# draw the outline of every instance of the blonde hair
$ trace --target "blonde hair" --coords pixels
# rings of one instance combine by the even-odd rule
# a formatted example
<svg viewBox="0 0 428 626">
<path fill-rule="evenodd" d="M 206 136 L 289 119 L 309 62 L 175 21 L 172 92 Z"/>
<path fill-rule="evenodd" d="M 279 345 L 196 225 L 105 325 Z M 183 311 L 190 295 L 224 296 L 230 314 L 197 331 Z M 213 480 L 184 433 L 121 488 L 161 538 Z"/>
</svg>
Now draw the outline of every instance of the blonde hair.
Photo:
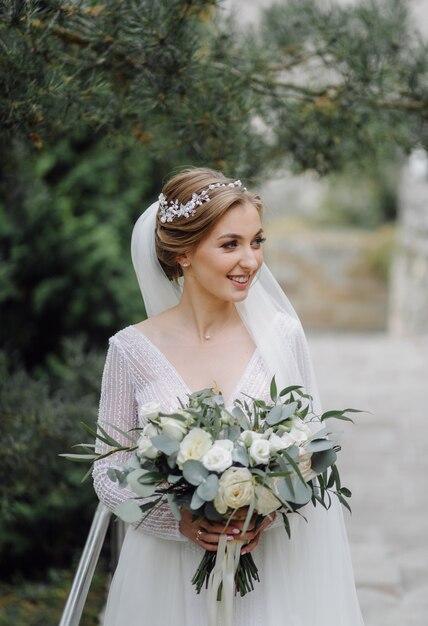
<svg viewBox="0 0 428 626">
<path fill-rule="evenodd" d="M 176 258 L 184 253 L 193 251 L 208 234 L 215 224 L 229 209 L 248 202 L 252 203 L 261 215 L 263 206 L 259 196 L 241 187 L 222 187 L 209 190 L 210 201 L 197 207 L 195 214 L 188 217 L 175 218 L 173 222 L 162 223 L 158 212 L 156 220 L 155 246 L 157 257 L 165 273 L 170 280 L 177 280 L 182 274 L 182 270 Z M 206 168 L 186 168 L 168 180 L 161 191 L 169 202 L 175 200 L 184 204 L 191 199 L 193 193 L 199 193 L 211 184 L 220 183 L 230 184 L 233 180 L 225 176 L 220 172 Z"/>
</svg>

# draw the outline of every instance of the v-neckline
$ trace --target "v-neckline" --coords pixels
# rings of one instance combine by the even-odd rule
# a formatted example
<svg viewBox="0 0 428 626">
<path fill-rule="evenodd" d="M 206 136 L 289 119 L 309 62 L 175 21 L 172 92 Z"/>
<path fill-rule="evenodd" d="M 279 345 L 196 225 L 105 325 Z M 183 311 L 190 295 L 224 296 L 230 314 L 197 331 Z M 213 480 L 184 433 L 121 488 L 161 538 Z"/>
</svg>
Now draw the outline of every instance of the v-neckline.
<svg viewBox="0 0 428 626">
<path fill-rule="evenodd" d="M 177 369 L 167 357 L 163 351 L 146 335 L 133 324 L 129 328 L 133 329 L 149 346 L 166 364 L 173 373 L 187 394 L 191 395 L 193 393 L 200 390 L 191 391 L 184 379 Z M 256 346 L 239 379 L 234 387 L 233 386 L 232 392 L 226 402 L 226 397 L 225 399 L 225 407 L 231 406 L 237 395 L 238 390 L 242 385 L 246 378 L 258 353 L 258 348 Z"/>
</svg>

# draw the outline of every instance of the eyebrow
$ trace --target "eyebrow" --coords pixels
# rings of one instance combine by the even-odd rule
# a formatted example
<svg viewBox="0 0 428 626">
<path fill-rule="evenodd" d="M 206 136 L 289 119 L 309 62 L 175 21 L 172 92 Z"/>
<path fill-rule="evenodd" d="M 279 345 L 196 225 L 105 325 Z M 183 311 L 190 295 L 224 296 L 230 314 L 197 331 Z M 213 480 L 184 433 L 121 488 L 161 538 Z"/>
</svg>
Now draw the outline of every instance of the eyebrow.
<svg viewBox="0 0 428 626">
<path fill-rule="evenodd" d="M 235 233 L 228 233 L 226 234 L 222 235 L 216 239 L 219 240 L 227 238 L 239 239 L 243 239 L 242 235 Z M 264 232 L 263 229 L 261 229 L 253 236 L 256 237 Z"/>
</svg>

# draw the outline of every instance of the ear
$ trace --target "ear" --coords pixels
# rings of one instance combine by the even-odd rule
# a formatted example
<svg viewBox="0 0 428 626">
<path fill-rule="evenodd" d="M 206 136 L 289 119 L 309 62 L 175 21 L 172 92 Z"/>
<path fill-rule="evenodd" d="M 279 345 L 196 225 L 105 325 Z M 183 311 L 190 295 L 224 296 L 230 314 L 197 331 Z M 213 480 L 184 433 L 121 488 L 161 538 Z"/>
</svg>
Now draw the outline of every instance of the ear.
<svg viewBox="0 0 428 626">
<path fill-rule="evenodd" d="M 190 266 L 190 256 L 188 253 L 184 253 L 178 256 L 177 255 L 176 261 L 182 268 L 186 268 Z"/>
</svg>

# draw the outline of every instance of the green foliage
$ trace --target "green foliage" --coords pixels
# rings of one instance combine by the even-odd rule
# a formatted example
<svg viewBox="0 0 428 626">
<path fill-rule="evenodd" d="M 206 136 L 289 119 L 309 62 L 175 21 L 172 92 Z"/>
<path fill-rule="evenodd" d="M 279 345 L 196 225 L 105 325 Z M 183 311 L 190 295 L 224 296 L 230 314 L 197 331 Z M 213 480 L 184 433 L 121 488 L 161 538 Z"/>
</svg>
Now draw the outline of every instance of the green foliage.
<svg viewBox="0 0 428 626">
<path fill-rule="evenodd" d="M 268 121 L 273 140 L 273 150 L 289 157 L 290 164 L 297 170 L 313 169 L 322 174 L 340 170 L 348 163 L 362 163 L 369 157 L 395 159 L 398 150 L 409 150 L 420 139 L 426 147 L 428 140 L 427 112 L 428 108 L 428 91 L 425 77 L 428 69 L 427 47 L 412 24 L 406 4 L 400 0 L 366 1 L 342 5 L 311 0 L 290 0 L 286 3 L 278 3 L 264 12 L 261 27 L 248 38 L 248 49 L 256 62 L 264 50 L 260 66 L 259 83 L 264 95 L 263 116 Z"/>
<path fill-rule="evenodd" d="M 149 144 L 151 153 L 162 157 L 173 151 L 177 162 L 196 161 L 214 165 L 237 175 L 249 175 L 251 167 L 257 168 L 260 158 L 253 148 L 262 147 L 249 121 L 251 101 L 248 97 L 249 86 L 244 75 L 238 77 L 216 66 L 216 58 L 229 48 L 236 48 L 235 33 L 219 30 L 211 18 L 216 0 L 174 0 L 167 2 L 117 2 L 113 0 L 94 6 L 87 2 L 69 3 L 53 0 L 41 3 L 33 1 L 0 9 L 0 39 L 3 43 L 0 79 L 6 86 L 7 97 L 0 100 L 0 116 L 3 120 L 4 134 L 17 133 L 30 139 L 37 150 L 82 123 L 89 124 L 100 133 L 133 136 L 143 144 Z"/>
<path fill-rule="evenodd" d="M 81 486 L 82 469 L 59 458 L 58 454 L 69 448 L 80 435 L 79 423 L 82 418 L 95 421 L 97 409 L 103 356 L 93 353 L 85 353 L 81 342 L 68 342 L 64 348 L 64 368 L 50 377 L 50 385 L 44 375 L 30 375 L 23 369 L 13 368 L 5 353 L 0 353 L 0 411 L 2 426 L 2 457 L 0 481 L 0 560 L 2 577 L 14 576 L 19 572 L 41 576 L 46 566 L 68 566 L 75 550 L 83 547 L 97 499 L 89 482 Z"/>
<path fill-rule="evenodd" d="M 151 166 L 142 148 L 125 140 L 114 147 L 105 140 L 81 132 L 68 140 L 62 140 L 55 147 L 35 159 L 22 144 L 16 144 L 0 177 L 0 189 L 4 200 L 0 202 L 0 247 L 1 251 L 0 298 L 2 309 L 2 322 L 0 330 L 0 345 L 18 353 L 28 365 L 33 365 L 43 361 L 46 355 L 58 353 L 62 337 L 70 337 L 78 333 L 85 333 L 92 345 L 103 349 L 108 336 L 131 320 L 142 319 L 144 312 L 142 302 L 130 259 L 129 244 L 132 227 L 137 217 L 148 203 L 145 199 L 159 179 L 151 171 Z"/>
<path fill-rule="evenodd" d="M 370 167 L 362 169 L 349 167 L 341 174 L 332 174 L 326 178 L 327 189 L 321 204 L 321 222 L 337 225 L 353 226 L 371 229 L 396 219 L 398 212 L 398 201 L 396 183 L 399 174 L 398 168 L 392 165 L 387 166 L 372 163 Z"/>
<path fill-rule="evenodd" d="M 152 155 L 172 155 L 175 162 L 213 165 L 237 176 L 258 175 L 265 167 L 288 160 L 297 170 L 314 169 L 321 173 L 340 170 L 345 162 L 362 161 L 368 155 L 394 157 L 398 148 L 408 150 L 417 142 L 428 146 L 427 46 L 413 28 L 405 0 L 366 0 L 341 6 L 314 0 L 289 0 L 265 10 L 259 26 L 248 30 L 237 24 L 217 0 L 188 0 L 119 2 L 112 0 L 99 4 L 82 0 L 72 3 L 59 0 L 31 0 L 19 3 L 8 0 L 0 9 L 0 80 L 5 86 L 0 108 L 4 139 L 19 135 L 39 149 L 84 122 L 99 132 L 132 136 L 149 147 Z"/>
<path fill-rule="evenodd" d="M 45 577 L 35 582 L 21 581 L 12 585 L 4 583 L 0 584 L 0 626 L 9 626 L 13 624 L 17 626 L 56 626 L 59 622 L 72 582 L 72 571 L 54 569 L 50 569 Z M 98 626 L 100 614 L 105 600 L 106 582 L 106 564 L 101 561 L 101 567 L 97 568 L 91 587 L 80 624 L 82 626 Z"/>
</svg>

